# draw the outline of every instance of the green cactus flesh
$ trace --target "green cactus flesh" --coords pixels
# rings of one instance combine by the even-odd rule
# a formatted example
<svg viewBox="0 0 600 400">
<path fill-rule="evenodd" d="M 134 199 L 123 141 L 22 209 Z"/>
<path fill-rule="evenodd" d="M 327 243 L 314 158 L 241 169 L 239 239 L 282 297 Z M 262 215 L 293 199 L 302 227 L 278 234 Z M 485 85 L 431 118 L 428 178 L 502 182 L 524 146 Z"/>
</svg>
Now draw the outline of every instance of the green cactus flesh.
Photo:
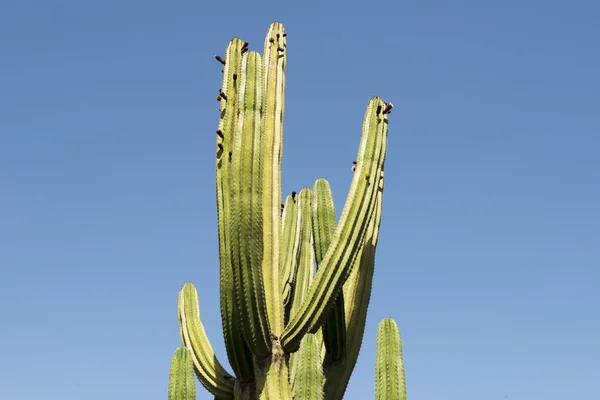
<svg viewBox="0 0 600 400">
<path fill-rule="evenodd" d="M 375 400 L 406 400 L 405 378 L 404 369 L 402 358 L 402 347 L 399 329 L 396 323 L 390 318 L 382 320 L 378 328 L 377 337 L 377 342 Z"/>
<path fill-rule="evenodd" d="M 184 347 L 178 347 L 173 354 L 169 376 L 168 393 L 168 400 L 196 400 L 196 386 L 194 376 L 192 360 L 188 349 Z"/>
<path fill-rule="evenodd" d="M 262 54 L 249 50 L 247 43 L 236 37 L 229 42 L 224 58 L 215 57 L 224 64 L 222 84 L 218 97 L 220 115 L 216 137 L 216 196 L 218 223 L 221 319 L 227 357 L 233 373 L 228 373 L 216 357 L 202 324 L 197 291 L 191 283 L 185 283 L 179 294 L 179 315 L 181 336 L 184 347 L 178 348 L 173 359 L 169 381 L 169 400 L 192 398 L 191 372 L 216 399 L 337 400 L 343 397 L 361 347 L 370 295 L 381 212 L 389 113 L 393 105 L 373 96 L 367 104 L 352 181 L 340 218 L 337 222 L 330 184 L 323 178 L 317 179 L 312 187 L 293 192 L 282 203 L 281 172 L 287 39 L 283 25 L 276 22 L 269 26 Z M 398 365 L 399 338 L 388 319 L 383 321 L 384 329 L 378 337 L 376 399 L 403 399 L 404 375 L 393 365 Z"/>
</svg>

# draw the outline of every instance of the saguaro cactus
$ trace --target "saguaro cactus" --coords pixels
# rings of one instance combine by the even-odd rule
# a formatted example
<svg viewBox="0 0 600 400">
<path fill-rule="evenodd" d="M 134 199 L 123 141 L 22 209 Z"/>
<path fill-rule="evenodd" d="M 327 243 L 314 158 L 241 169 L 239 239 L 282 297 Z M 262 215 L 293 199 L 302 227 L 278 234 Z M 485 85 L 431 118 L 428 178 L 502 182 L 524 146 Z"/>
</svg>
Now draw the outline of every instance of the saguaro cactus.
<svg viewBox="0 0 600 400">
<path fill-rule="evenodd" d="M 229 42 L 224 58 L 216 57 L 223 65 L 223 80 L 218 96 L 220 115 L 216 136 L 216 182 L 220 268 L 220 297 L 222 325 L 228 359 L 233 372 L 227 372 L 215 356 L 201 321 L 197 291 L 191 283 L 185 283 L 179 294 L 179 317 L 184 348 L 189 349 L 198 380 L 216 399 L 329 400 L 342 399 L 360 350 L 370 295 L 381 214 L 388 119 L 392 105 L 375 96 L 369 100 L 364 119 L 358 154 L 353 167 L 353 178 L 340 219 L 337 223 L 333 199 L 328 182 L 320 177 L 313 187 L 290 193 L 282 204 L 280 165 L 281 161 L 287 40 L 283 25 L 273 22 L 268 30 L 262 55 L 248 49 L 248 43 L 236 37 Z M 378 371 L 395 370 L 399 357 L 378 357 Z M 404 399 L 399 391 L 380 391 L 377 398 Z M 386 377 L 385 384 L 395 388 L 396 375 Z M 390 354 L 397 354 L 397 342 L 387 340 L 393 347 Z M 385 345 L 380 341 L 377 352 L 385 355 Z"/>
</svg>

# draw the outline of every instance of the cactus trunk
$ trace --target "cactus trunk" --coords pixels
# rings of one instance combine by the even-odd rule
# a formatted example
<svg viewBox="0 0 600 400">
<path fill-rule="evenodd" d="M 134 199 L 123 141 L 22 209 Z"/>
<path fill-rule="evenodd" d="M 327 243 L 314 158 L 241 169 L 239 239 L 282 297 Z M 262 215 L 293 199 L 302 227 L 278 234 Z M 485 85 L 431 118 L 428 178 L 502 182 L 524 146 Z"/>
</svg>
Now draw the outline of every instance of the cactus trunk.
<svg viewBox="0 0 600 400">
<path fill-rule="evenodd" d="M 228 373 L 215 356 L 201 321 L 197 291 L 191 283 L 184 284 L 179 296 L 179 314 L 182 341 L 189 354 L 178 350 L 178 360 L 188 356 L 189 369 L 172 368 L 169 400 L 184 399 L 171 389 L 175 382 L 188 382 L 192 364 L 200 383 L 218 399 L 247 399 L 294 400 L 341 399 L 357 359 L 362 340 L 370 292 L 381 213 L 388 121 L 392 105 L 377 97 L 370 98 L 365 113 L 359 150 L 353 169 L 353 178 L 340 220 L 336 223 L 334 202 L 328 182 L 322 178 L 317 179 L 312 189 L 305 188 L 288 196 L 282 205 L 281 174 L 287 36 L 282 24 L 276 22 L 269 26 L 262 54 L 249 50 L 248 43 L 236 37 L 229 42 L 224 58 L 216 57 L 224 66 L 222 85 L 218 95 L 220 116 L 217 130 L 216 157 L 216 194 L 218 218 L 221 317 L 227 355 L 233 374 Z M 379 341 L 378 371 L 391 362 L 382 346 L 389 344 L 392 355 L 397 355 L 398 342 L 394 340 Z M 397 391 L 378 391 L 377 398 L 396 399 Z"/>
</svg>

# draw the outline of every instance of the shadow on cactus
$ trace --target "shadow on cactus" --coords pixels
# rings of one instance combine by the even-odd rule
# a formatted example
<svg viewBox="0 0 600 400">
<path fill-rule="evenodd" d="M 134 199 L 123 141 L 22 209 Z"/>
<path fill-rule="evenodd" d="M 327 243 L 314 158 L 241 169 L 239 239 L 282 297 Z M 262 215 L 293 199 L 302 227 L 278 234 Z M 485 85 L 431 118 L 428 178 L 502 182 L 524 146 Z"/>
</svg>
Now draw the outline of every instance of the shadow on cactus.
<svg viewBox="0 0 600 400">
<path fill-rule="evenodd" d="M 202 385 L 217 399 L 262 399 L 283 400 L 342 399 L 360 351 L 370 295 L 381 214 L 388 119 L 393 105 L 376 96 L 369 100 L 364 118 L 358 154 L 353 167 L 354 175 L 340 219 L 337 224 L 332 192 L 326 179 L 318 179 L 312 187 L 293 192 L 282 203 L 281 176 L 282 135 L 287 39 L 282 23 L 274 23 L 269 26 L 262 54 L 249 50 L 248 43 L 236 38 L 229 41 L 224 58 L 216 57 L 223 65 L 222 85 L 218 96 L 220 117 L 216 135 L 216 182 L 220 269 L 220 301 L 223 332 L 231 373 L 217 360 L 201 321 L 197 290 L 187 282 L 180 291 L 178 309 L 183 345 L 175 354 L 169 382 L 169 399 L 192 399 L 196 395 L 189 381 L 189 362 Z M 406 399 L 402 362 L 400 336 L 395 321 L 383 320 L 377 334 L 376 399 Z"/>
</svg>

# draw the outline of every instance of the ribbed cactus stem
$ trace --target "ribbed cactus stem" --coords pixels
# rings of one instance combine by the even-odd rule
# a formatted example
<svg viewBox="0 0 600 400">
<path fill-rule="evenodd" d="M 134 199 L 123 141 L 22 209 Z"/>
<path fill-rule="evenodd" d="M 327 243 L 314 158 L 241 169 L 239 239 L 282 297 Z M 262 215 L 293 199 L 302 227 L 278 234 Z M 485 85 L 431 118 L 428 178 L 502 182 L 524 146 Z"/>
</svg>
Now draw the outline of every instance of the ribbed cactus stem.
<svg viewBox="0 0 600 400">
<path fill-rule="evenodd" d="M 193 366 L 191 356 L 189 350 L 182 346 L 176 349 L 172 358 L 169 376 L 168 393 L 168 400 L 196 400 L 196 383 L 195 385 Z"/>
<path fill-rule="evenodd" d="M 406 400 L 405 376 L 402 355 L 402 346 L 399 329 L 395 321 L 389 318 L 382 320 L 378 328 L 377 337 L 376 370 L 376 389 L 375 400 Z"/>
</svg>

